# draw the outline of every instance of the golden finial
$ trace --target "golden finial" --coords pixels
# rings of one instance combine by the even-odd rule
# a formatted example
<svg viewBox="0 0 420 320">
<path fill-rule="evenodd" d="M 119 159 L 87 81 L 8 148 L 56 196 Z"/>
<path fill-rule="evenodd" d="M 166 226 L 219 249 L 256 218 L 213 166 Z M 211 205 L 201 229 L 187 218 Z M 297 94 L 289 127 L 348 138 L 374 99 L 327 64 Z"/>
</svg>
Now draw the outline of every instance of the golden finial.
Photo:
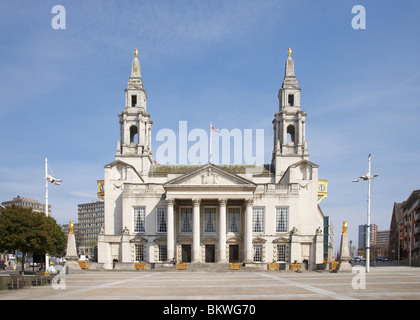
<svg viewBox="0 0 420 320">
<path fill-rule="evenodd" d="M 138 51 L 136 48 L 134 52 L 135 58 L 138 58 Z"/>
<path fill-rule="evenodd" d="M 69 234 L 73 234 L 74 232 L 74 224 L 72 220 L 70 220 L 69 223 Z"/>
<path fill-rule="evenodd" d="M 288 58 L 291 58 L 292 51 L 291 48 L 288 48 Z"/>
<path fill-rule="evenodd" d="M 344 221 L 342 227 L 342 234 L 344 235 L 348 233 L 346 232 L 348 227 L 347 221 Z"/>
</svg>

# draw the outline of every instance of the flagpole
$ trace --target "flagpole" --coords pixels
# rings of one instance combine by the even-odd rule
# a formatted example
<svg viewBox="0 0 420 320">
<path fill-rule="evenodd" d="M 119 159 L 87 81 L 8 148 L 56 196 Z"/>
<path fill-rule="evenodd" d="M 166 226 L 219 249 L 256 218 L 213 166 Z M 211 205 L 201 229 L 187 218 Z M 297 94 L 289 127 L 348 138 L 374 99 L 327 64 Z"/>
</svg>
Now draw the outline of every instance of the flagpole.
<svg viewBox="0 0 420 320">
<path fill-rule="evenodd" d="M 211 164 L 212 150 L 212 122 L 210 122 L 210 134 L 209 149 L 209 164 Z"/>
</svg>

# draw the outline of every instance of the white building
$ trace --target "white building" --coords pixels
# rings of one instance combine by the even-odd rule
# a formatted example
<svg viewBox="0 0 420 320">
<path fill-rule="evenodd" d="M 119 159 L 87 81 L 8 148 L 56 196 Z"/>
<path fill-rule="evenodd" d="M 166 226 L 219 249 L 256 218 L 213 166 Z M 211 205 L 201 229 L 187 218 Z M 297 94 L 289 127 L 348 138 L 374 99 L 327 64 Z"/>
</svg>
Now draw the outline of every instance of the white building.
<svg viewBox="0 0 420 320">
<path fill-rule="evenodd" d="M 323 216 L 317 205 L 318 177 L 318 165 L 310 162 L 305 135 L 306 115 L 300 108 L 300 90 L 294 71 L 294 63 L 290 52 L 286 62 L 284 82 L 279 91 L 279 108 L 275 114 L 273 122 L 274 136 L 272 163 L 268 165 L 154 165 L 151 149 L 151 119 L 146 107 L 147 94 L 144 89 L 136 50 L 127 87 L 125 91 L 125 109 L 119 114 L 120 134 L 115 160 L 105 166 L 105 225 L 98 238 L 98 262 L 111 269 L 116 262 L 131 266 L 136 262 L 163 263 L 173 259 L 196 263 L 223 263 L 236 261 L 248 264 L 274 262 L 308 262 L 310 270 L 323 262 Z"/>
</svg>

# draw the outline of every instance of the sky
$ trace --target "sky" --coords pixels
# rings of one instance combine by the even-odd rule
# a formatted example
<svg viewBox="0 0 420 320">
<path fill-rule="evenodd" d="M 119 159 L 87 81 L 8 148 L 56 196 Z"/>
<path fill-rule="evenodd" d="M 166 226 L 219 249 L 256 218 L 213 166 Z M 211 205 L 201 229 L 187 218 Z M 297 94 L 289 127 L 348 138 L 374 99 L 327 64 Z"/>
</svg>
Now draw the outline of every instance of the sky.
<svg viewBox="0 0 420 320">
<path fill-rule="evenodd" d="M 350 240 L 357 244 L 358 225 L 366 224 L 367 182 L 351 182 L 368 171 L 368 155 L 372 153 L 372 173 L 380 175 L 372 181 L 371 220 L 381 231 L 389 228 L 393 203 L 405 201 L 413 190 L 420 188 L 418 121 L 420 117 L 420 44 L 418 40 L 420 5 L 419 1 L 359 0 L 233 1 L 229 0 L 195 1 L 101 1 L 97 0 L 25 1 L 0 0 L 0 201 L 10 200 L 18 195 L 45 203 L 44 161 L 46 157 L 54 176 L 63 180 L 61 186 L 49 185 L 49 202 L 52 206 L 52 215 L 61 225 L 77 219 L 77 205 L 97 200 L 96 180 L 104 179 L 104 166 L 114 160 L 119 134 L 118 113 L 124 109 L 124 92 L 129 78 L 134 49 L 138 48 L 143 83 L 147 93 L 147 107 L 153 121 L 152 142 L 154 154 L 162 142 L 156 141 L 156 135 L 162 128 L 178 132 L 179 121 L 187 121 L 189 130 L 196 128 L 207 130 L 211 121 L 217 129 L 264 129 L 264 163 L 270 163 L 273 142 L 272 120 L 279 107 L 277 95 L 283 80 L 288 47 L 292 48 L 296 76 L 301 90 L 301 109 L 307 113 L 306 136 L 311 161 L 319 165 L 319 178 L 328 180 L 328 197 L 320 203 L 324 215 L 330 216 L 335 227 L 336 249 L 343 221 L 347 221 Z M 352 7 L 362 5 L 365 9 L 366 29 L 354 29 Z M 58 12 L 52 10 L 57 4 L 65 8 L 65 20 L 58 21 Z"/>
</svg>

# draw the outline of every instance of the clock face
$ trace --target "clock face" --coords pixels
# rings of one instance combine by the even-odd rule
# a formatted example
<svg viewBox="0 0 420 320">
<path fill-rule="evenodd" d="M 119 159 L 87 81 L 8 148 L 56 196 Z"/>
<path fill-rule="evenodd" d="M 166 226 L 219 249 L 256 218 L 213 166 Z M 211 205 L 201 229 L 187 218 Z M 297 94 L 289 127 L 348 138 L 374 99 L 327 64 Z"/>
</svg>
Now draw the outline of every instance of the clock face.
<svg viewBox="0 0 420 320">
<path fill-rule="evenodd" d="M 319 191 L 325 191 L 325 185 L 323 184 L 319 184 Z"/>
</svg>

